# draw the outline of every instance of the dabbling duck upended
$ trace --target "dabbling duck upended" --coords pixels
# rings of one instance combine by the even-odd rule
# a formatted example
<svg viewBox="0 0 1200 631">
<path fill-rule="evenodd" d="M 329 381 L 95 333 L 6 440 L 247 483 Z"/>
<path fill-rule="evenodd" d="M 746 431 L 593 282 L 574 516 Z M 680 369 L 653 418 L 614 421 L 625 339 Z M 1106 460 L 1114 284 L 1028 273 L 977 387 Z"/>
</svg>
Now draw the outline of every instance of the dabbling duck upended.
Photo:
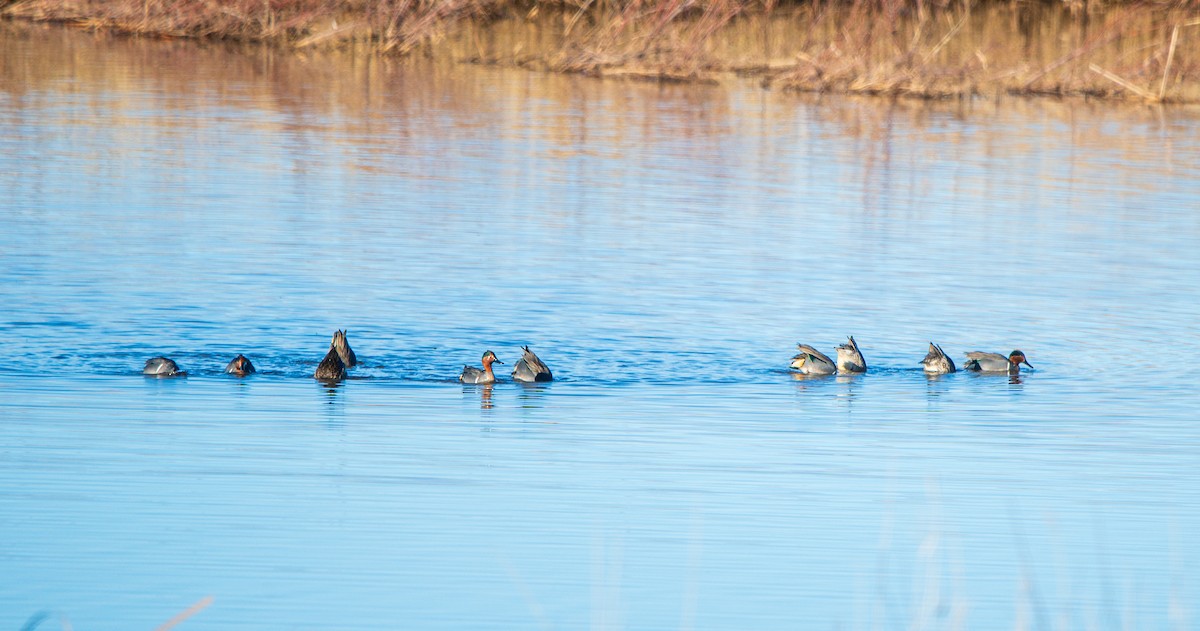
<svg viewBox="0 0 1200 631">
<path fill-rule="evenodd" d="M 805 375 L 832 375 L 837 373 L 837 365 L 828 357 L 808 344 L 798 344 L 797 347 L 800 352 L 791 359 L 790 367 Z"/>
<path fill-rule="evenodd" d="M 928 353 L 921 362 L 924 372 L 931 374 L 947 374 L 956 372 L 956 366 L 950 357 L 944 353 L 940 346 L 930 342 Z"/>
<path fill-rule="evenodd" d="M 523 356 L 514 366 L 512 376 L 515 381 L 524 382 L 547 382 L 553 380 L 553 376 L 549 368 L 530 350 L 528 346 L 522 346 Z"/>
</svg>

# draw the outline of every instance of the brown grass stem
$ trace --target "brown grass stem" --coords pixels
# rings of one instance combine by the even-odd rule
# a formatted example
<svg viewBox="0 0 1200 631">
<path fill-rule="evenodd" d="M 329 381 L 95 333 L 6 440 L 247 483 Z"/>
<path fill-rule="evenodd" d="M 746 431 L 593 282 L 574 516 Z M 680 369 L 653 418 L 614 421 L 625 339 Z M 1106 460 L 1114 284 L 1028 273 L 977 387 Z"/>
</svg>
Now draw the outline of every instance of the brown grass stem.
<svg viewBox="0 0 1200 631">
<path fill-rule="evenodd" d="M 1162 79 L 1158 95 L 1158 100 L 1162 100 L 1165 95 L 1170 68 L 1172 64 L 1178 40 L 1180 25 L 1177 24 L 1173 29 L 1167 57 L 1164 67 Z"/>
<path fill-rule="evenodd" d="M 1093 63 L 1088 65 L 1091 71 L 1096 73 L 1134 93 L 1146 100 L 1155 101 L 1160 100 L 1148 91 L 1131 83 L 1119 76 L 1100 67 Z"/>
<path fill-rule="evenodd" d="M 214 599 L 211 595 L 201 599 L 163 624 L 156 628 L 156 631 L 169 631 L 179 624 L 211 605 Z"/>
<path fill-rule="evenodd" d="M 1143 99 L 1164 102 L 1200 102 L 1200 44 L 1185 28 L 1200 24 L 1200 0 L 1158 0 L 1151 2 L 1027 2 L 1023 0 L 821 0 L 790 2 L 763 0 L 221 0 L 0 0 L 0 17 L 57 22 L 142 35 L 248 40 L 297 49 L 347 47 L 373 54 L 447 54 L 460 61 L 597 75 L 712 82 L 733 74 L 759 74 L 766 85 L 795 90 L 900 95 L 927 98 L 1041 94 Z M 1174 25 L 1167 41 L 1164 25 Z"/>
</svg>

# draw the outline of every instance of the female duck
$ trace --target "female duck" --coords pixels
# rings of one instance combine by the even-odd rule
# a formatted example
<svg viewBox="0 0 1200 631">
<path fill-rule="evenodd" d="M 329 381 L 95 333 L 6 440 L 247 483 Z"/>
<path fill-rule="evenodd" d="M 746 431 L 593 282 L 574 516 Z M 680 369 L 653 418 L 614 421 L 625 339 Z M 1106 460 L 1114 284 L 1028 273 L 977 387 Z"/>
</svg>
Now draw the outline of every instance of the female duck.
<svg viewBox="0 0 1200 631">
<path fill-rule="evenodd" d="M 175 361 L 165 357 L 159 356 L 147 360 L 143 370 L 143 374 L 149 376 L 167 377 L 180 376 L 185 376 L 187 372 L 180 370 Z"/>
<path fill-rule="evenodd" d="M 348 343 L 345 330 L 337 330 L 333 336 L 331 343 L 331 348 L 335 349 L 345 368 L 355 367 L 358 363 L 355 353 L 350 347 Z"/>
<path fill-rule="evenodd" d="M 523 357 L 516 363 L 512 372 L 512 376 L 515 381 L 524 382 L 544 382 L 551 381 L 553 378 L 551 371 L 527 346 L 523 346 Z"/>
<path fill-rule="evenodd" d="M 255 368 L 248 358 L 241 354 L 239 354 L 231 361 L 227 365 L 225 369 L 225 373 L 240 376 L 245 376 L 256 372 Z"/>
<path fill-rule="evenodd" d="M 1002 354 L 986 352 L 971 352 L 965 353 L 968 359 L 964 366 L 966 370 L 981 372 L 989 372 L 1013 374 L 1020 374 L 1020 364 L 1024 364 L 1030 368 L 1034 368 L 1026 360 L 1024 353 L 1019 350 L 1013 350 L 1006 359 Z"/>
<path fill-rule="evenodd" d="M 814 348 L 805 344 L 797 344 L 800 353 L 792 357 L 791 368 L 798 370 L 801 374 L 814 375 L 831 375 L 836 373 L 837 367 L 830 358 Z"/>
<path fill-rule="evenodd" d="M 471 366 L 464 366 L 462 373 L 459 378 L 460 382 L 471 384 L 490 384 L 495 383 L 496 379 L 492 369 L 492 363 L 504 364 L 495 355 L 492 351 L 488 350 L 482 356 L 481 361 L 483 368 L 482 370 Z"/>
<path fill-rule="evenodd" d="M 947 374 L 956 372 L 956 367 L 951 358 L 938 346 L 930 341 L 928 353 L 921 362 L 924 372 L 931 374 Z"/>
<path fill-rule="evenodd" d="M 331 347 L 325 356 L 319 364 L 313 376 L 316 379 L 324 381 L 339 381 L 345 378 L 346 374 L 346 368 L 336 348 Z"/>
<path fill-rule="evenodd" d="M 848 342 L 837 347 L 837 369 L 839 374 L 852 373 L 866 373 L 867 367 L 865 360 L 852 336 L 848 336 Z"/>
</svg>

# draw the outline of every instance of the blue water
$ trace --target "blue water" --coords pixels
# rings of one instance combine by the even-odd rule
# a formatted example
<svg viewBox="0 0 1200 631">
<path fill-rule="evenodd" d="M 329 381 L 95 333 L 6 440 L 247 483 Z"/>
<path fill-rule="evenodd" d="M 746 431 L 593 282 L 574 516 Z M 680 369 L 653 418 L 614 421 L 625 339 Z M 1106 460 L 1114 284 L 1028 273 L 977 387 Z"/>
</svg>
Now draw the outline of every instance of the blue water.
<svg viewBox="0 0 1200 631">
<path fill-rule="evenodd" d="M 0 368 L 0 628 L 154 629 L 195 603 L 209 603 L 177 628 L 662 629 L 1192 629 L 1200 618 L 1200 433 L 1196 379 L 1187 366 L 1200 351 L 1200 111 L 1072 102 L 894 103 L 776 93 L 731 80 L 720 86 L 660 86 L 467 66 L 117 38 L 60 29 L 0 24 L 0 332 L 7 360 Z M 1036 368 L 1015 378 L 966 374 L 927 378 L 917 365 L 931 339 L 950 352 L 1023 350 Z M 461 386 L 457 372 L 491 348 L 510 368 L 528 343 L 555 372 L 552 384 Z M 853 334 L 872 368 L 866 376 L 802 379 L 786 369 L 797 341 L 830 352 Z M 362 364 L 337 387 L 310 379 L 335 329 L 345 328 Z M 185 380 L 141 377 L 143 361 L 165 353 L 190 372 Z M 237 352 L 250 356 L 261 372 L 242 380 L 220 372 Z"/>
</svg>

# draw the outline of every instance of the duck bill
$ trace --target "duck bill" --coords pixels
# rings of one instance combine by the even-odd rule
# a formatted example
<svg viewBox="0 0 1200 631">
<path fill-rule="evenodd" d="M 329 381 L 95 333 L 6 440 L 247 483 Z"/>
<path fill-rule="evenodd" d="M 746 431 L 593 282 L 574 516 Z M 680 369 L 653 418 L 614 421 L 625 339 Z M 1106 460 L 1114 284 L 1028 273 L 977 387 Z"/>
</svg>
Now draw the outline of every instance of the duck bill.
<svg viewBox="0 0 1200 631">
<path fill-rule="evenodd" d="M 1034 369 L 1034 367 L 1026 361 L 1024 360 L 1023 359 L 1020 363 L 1024 364 L 1026 366 L 1031 369 Z"/>
</svg>

